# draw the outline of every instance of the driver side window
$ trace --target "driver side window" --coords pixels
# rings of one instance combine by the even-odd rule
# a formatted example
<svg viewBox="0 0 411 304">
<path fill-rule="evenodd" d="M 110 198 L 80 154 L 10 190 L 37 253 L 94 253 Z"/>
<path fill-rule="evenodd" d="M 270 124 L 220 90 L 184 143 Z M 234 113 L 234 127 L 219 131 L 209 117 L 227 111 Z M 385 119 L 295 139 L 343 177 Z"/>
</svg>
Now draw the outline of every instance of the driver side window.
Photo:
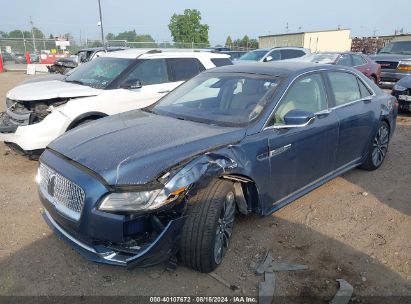
<svg viewBox="0 0 411 304">
<path fill-rule="evenodd" d="M 280 104 L 275 113 L 274 120 L 272 124 L 276 125 L 280 125 L 284 124 L 284 116 L 290 111 L 296 109 L 316 113 L 328 108 L 326 93 L 322 78 L 320 74 L 310 74 L 299 79 L 292 84 L 280 102 Z"/>
<path fill-rule="evenodd" d="M 124 83 L 130 83 L 135 82 L 139 80 L 143 86 L 146 85 L 158 84 L 165 83 L 169 82 L 167 67 L 166 60 L 164 59 L 148 59 L 139 63 L 129 74 L 124 81 Z"/>
</svg>

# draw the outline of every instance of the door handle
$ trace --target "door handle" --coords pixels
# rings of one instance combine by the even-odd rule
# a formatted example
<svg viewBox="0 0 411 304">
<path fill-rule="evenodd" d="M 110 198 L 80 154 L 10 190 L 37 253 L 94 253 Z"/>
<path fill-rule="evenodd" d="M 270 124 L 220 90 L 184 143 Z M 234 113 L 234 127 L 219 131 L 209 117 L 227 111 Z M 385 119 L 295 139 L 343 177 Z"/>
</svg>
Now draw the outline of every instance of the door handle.
<svg viewBox="0 0 411 304">
<path fill-rule="evenodd" d="M 170 92 L 170 89 L 161 89 L 161 90 L 157 92 L 161 94 L 168 93 Z"/>
</svg>

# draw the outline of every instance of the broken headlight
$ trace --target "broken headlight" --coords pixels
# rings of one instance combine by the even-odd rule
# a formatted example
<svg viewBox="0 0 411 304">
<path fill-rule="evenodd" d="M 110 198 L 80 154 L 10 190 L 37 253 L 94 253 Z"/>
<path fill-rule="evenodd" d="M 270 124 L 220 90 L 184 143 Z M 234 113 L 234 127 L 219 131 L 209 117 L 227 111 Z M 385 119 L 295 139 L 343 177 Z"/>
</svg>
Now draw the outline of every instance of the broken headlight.
<svg viewBox="0 0 411 304">
<path fill-rule="evenodd" d="M 152 190 L 153 191 L 132 192 L 116 193 L 112 193 L 106 196 L 100 205 L 98 209 L 102 211 L 111 212 L 147 212 L 158 209 L 162 207 L 175 201 L 187 188 L 181 188 L 167 196 L 164 189 Z"/>
</svg>

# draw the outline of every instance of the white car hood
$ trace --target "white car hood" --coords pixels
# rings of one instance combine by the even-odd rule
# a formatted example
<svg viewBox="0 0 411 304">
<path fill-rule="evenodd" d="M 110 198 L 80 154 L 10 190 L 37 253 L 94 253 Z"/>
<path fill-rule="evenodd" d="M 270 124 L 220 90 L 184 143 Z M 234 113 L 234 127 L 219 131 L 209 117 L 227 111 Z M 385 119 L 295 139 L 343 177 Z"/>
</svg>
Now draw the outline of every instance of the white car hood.
<svg viewBox="0 0 411 304">
<path fill-rule="evenodd" d="M 76 84 L 58 80 L 51 80 L 49 81 L 45 81 L 23 84 L 20 85 L 14 88 L 7 93 L 7 98 L 14 100 L 24 101 L 37 100 L 44 100 L 56 98 L 69 98 L 80 97 L 95 96 L 100 94 L 103 90 L 93 88 L 88 86 Z"/>
</svg>

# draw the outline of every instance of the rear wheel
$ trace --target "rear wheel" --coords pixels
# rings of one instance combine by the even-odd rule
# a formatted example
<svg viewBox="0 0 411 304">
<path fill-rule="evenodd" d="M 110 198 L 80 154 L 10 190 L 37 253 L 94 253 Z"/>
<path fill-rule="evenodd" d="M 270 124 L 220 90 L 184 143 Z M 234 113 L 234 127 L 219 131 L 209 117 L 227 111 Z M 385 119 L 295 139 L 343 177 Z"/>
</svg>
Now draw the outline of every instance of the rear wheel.
<svg viewBox="0 0 411 304">
<path fill-rule="evenodd" d="M 367 158 L 361 168 L 368 170 L 375 170 L 379 168 L 382 164 L 385 158 L 386 154 L 388 150 L 390 131 L 388 124 L 382 120 L 379 125 L 378 130 L 370 145 Z"/>
<path fill-rule="evenodd" d="M 235 198 L 233 184 L 227 181 L 217 180 L 210 184 L 210 186 L 198 192 L 196 196 L 190 199 L 188 210 L 187 219 L 183 229 L 180 252 L 181 259 L 185 265 L 198 271 L 207 273 L 213 271 L 222 261 L 227 251 L 233 230 L 235 214 Z"/>
</svg>

